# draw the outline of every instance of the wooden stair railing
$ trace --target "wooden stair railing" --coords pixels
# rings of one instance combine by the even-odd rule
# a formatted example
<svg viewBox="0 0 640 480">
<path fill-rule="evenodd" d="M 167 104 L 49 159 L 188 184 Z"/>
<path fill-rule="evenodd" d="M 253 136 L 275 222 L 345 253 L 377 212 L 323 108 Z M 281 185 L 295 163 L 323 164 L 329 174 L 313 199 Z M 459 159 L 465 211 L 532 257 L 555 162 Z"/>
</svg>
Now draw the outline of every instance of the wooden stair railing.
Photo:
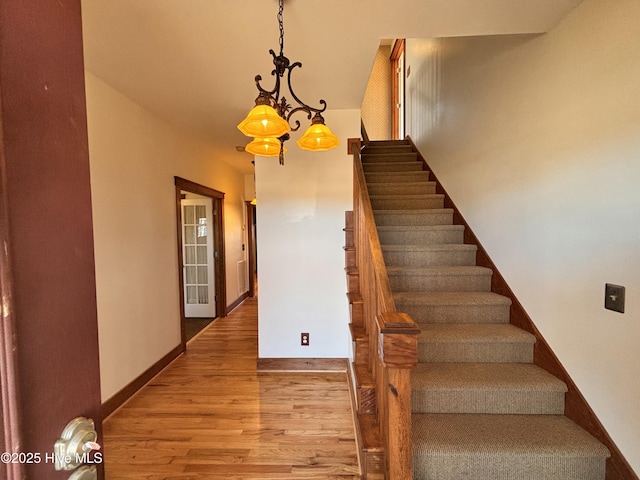
<svg viewBox="0 0 640 480">
<path fill-rule="evenodd" d="M 379 240 L 360 156 L 360 141 L 355 142 L 349 141 L 354 160 L 354 196 L 353 213 L 347 211 L 347 223 L 352 222 L 352 226 L 347 225 L 346 267 L 352 316 L 351 330 L 354 343 L 354 358 L 352 369 L 365 368 L 373 382 L 368 389 L 358 384 L 361 374 L 351 373 L 356 383 L 354 392 L 362 391 L 356 401 L 359 416 L 374 416 L 382 448 L 381 472 L 365 458 L 362 466 L 364 478 L 385 478 L 389 480 L 404 480 L 412 478 L 411 425 L 411 369 L 417 365 L 417 337 L 420 329 L 407 314 L 396 312 L 395 306 Z"/>
</svg>

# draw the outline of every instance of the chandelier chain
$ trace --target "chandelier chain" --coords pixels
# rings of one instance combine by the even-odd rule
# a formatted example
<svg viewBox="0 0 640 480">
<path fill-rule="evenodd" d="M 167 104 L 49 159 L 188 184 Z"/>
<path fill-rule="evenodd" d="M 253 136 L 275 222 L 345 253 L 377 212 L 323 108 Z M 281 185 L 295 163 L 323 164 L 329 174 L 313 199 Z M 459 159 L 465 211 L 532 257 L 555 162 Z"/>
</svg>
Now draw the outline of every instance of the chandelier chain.
<svg viewBox="0 0 640 480">
<path fill-rule="evenodd" d="M 279 40 L 280 48 L 280 56 L 283 56 L 284 40 L 284 36 L 283 13 L 284 0 L 279 0 L 279 7 L 278 18 L 280 34 Z"/>
</svg>

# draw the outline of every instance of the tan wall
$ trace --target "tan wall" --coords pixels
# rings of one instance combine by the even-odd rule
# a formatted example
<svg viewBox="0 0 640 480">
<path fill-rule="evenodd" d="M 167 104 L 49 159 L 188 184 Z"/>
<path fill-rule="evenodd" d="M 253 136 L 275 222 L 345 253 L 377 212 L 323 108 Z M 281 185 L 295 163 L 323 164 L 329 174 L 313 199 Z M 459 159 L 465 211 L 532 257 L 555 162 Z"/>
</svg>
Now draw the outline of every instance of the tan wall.
<svg viewBox="0 0 640 480">
<path fill-rule="evenodd" d="M 174 176 L 182 177 L 225 193 L 225 225 L 228 304 L 239 296 L 236 263 L 244 257 L 245 177 L 224 162 L 216 160 L 215 153 L 205 145 L 176 130 L 90 73 L 86 72 L 88 122 L 95 248 L 102 400 L 107 400 L 142 373 L 180 343 L 179 292 Z"/>
<path fill-rule="evenodd" d="M 391 139 L 391 87 L 390 46 L 381 44 L 376 55 L 362 104 L 362 120 L 366 128 L 368 135 L 371 140 L 384 140 Z"/>
<path fill-rule="evenodd" d="M 640 411 L 638 407 L 640 358 L 640 190 L 637 185 L 640 178 L 640 3 L 635 0 L 586 0 L 546 35 L 531 37 L 487 37 L 408 41 L 408 60 L 412 70 L 412 121 L 409 131 L 522 303 L 636 472 L 640 472 Z M 606 282 L 627 286 L 626 312 L 622 314 L 603 309 Z"/>
</svg>

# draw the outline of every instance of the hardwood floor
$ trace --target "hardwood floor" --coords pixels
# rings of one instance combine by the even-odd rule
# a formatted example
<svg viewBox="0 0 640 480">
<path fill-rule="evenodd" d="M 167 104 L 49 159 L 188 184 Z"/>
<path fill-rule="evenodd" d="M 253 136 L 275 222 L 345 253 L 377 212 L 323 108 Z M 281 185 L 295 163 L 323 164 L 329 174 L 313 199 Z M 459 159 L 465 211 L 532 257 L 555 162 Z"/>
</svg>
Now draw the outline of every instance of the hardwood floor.
<svg viewBox="0 0 640 480">
<path fill-rule="evenodd" d="M 250 479 L 331 479 L 354 480 L 359 478 L 355 440 L 346 373 L 291 373 L 257 372 L 257 299 L 250 298 L 228 316 L 217 320 L 189 344 L 187 353 L 174 362 L 103 423 L 106 480 L 135 479 L 153 480 Z"/>
</svg>

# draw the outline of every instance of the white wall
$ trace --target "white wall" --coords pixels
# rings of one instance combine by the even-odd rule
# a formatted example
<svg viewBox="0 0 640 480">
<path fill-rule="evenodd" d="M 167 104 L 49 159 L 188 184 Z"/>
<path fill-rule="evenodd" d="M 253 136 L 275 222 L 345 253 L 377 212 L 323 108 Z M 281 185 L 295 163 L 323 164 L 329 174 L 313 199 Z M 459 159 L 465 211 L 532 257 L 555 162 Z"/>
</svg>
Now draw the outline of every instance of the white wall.
<svg viewBox="0 0 640 480">
<path fill-rule="evenodd" d="M 349 354 L 348 309 L 344 250 L 344 226 L 345 211 L 352 210 L 352 157 L 347 155 L 347 138 L 360 138 L 360 110 L 333 110 L 323 114 L 327 124 L 340 139 L 340 147 L 326 152 L 306 152 L 297 147 L 295 140 L 306 126 L 288 142 L 284 166 L 280 166 L 277 158 L 256 157 L 257 223 L 257 244 L 259 291 L 259 357 L 267 358 L 347 358 Z M 310 333 L 310 346 L 300 346 L 300 335 L 303 331 Z"/>
<path fill-rule="evenodd" d="M 548 34 L 537 37 L 466 38 L 409 41 L 408 60 L 413 72 L 409 89 L 413 110 L 411 135 L 524 306 L 635 471 L 640 473 L 640 375 L 640 199 L 640 3 L 636 0 L 586 0 Z M 605 282 L 626 285 L 626 312 L 622 314 L 603 309 Z"/>
<path fill-rule="evenodd" d="M 239 296 L 236 263 L 246 254 L 242 250 L 245 232 L 244 176 L 224 162 L 217 160 L 213 151 L 205 145 L 177 131 L 90 73 L 86 71 L 87 104 L 95 248 L 102 400 L 107 400 L 155 363 L 180 343 L 179 294 L 174 176 L 179 176 L 224 192 L 228 304 Z"/>
</svg>

